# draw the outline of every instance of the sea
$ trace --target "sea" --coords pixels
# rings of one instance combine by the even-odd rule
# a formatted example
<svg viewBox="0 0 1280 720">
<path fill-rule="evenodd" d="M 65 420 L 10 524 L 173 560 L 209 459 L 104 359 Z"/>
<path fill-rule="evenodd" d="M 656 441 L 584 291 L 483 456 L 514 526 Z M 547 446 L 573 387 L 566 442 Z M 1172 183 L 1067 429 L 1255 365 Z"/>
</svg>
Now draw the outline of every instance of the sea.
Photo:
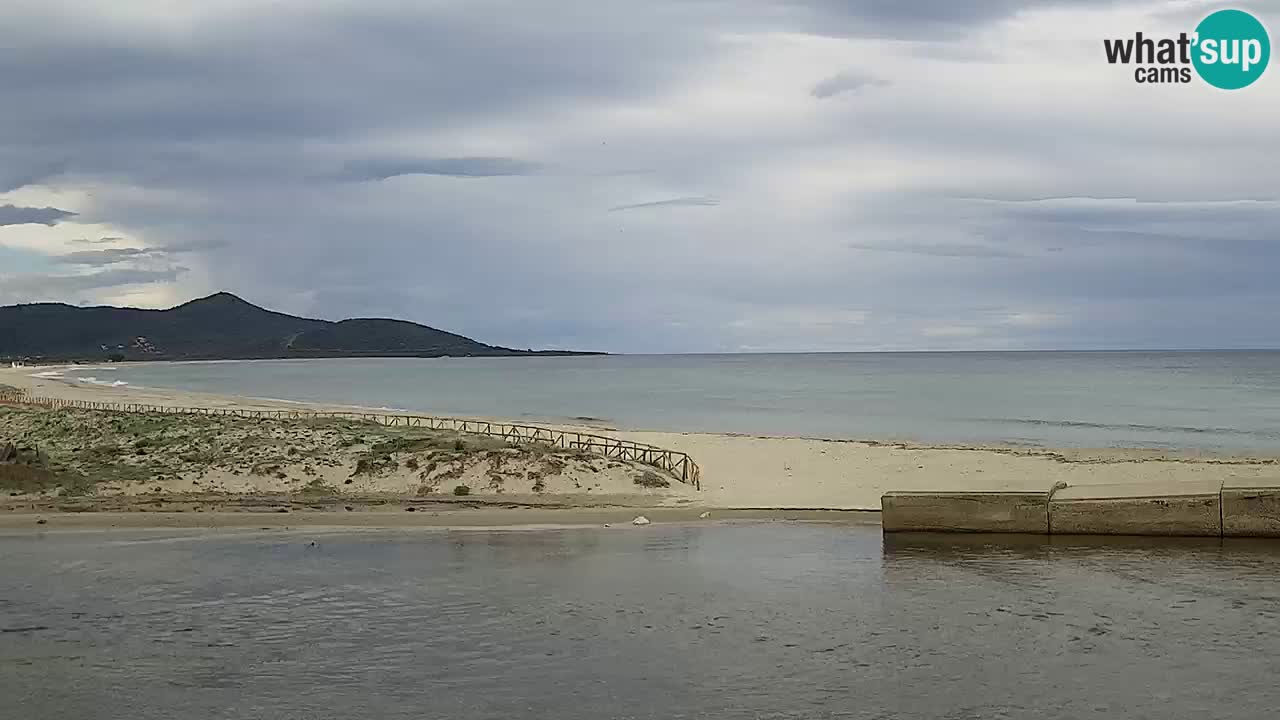
<svg viewBox="0 0 1280 720">
<path fill-rule="evenodd" d="M 1105 352 L 824 353 L 816 354 L 635 355 L 491 358 L 285 360 L 138 364 L 76 368 L 67 374 L 84 383 L 178 389 L 465 416 L 496 417 L 532 422 L 588 422 L 623 428 L 938 443 L 1005 444 L 1050 447 L 1124 447 L 1274 453 L 1280 450 L 1280 351 Z"/>
<path fill-rule="evenodd" d="M 1096 718 L 1182 720 L 1272 718 L 1280 701 L 1280 548 L 1272 541 L 881 536 L 879 527 L 774 523 L 545 530 L 149 530 L 0 532 L 0 716 L 17 720 L 313 720 L 394 719 L 715 720 Z"/>
</svg>

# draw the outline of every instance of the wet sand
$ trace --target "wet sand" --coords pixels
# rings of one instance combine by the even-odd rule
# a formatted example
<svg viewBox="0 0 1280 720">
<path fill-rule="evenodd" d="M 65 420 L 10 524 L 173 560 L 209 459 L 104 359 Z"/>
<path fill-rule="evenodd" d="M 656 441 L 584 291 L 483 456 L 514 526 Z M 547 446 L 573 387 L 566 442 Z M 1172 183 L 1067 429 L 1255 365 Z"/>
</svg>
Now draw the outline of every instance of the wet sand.
<svg viewBox="0 0 1280 720">
<path fill-rule="evenodd" d="M 710 511 L 700 508 L 646 508 L 638 512 L 635 508 L 537 507 L 529 506 L 452 508 L 444 506 L 417 506 L 414 512 L 406 512 L 406 505 L 396 503 L 386 506 L 346 511 L 341 507 L 321 510 L 292 510 L 282 513 L 271 507 L 230 511 L 184 511 L 146 510 L 91 512 L 27 511 L 0 513 L 0 529 L 26 529 L 53 530 L 168 527 L 173 528 L 257 528 L 261 529 L 322 528 L 550 529 L 555 528 L 593 527 L 643 530 L 645 526 L 632 525 L 632 520 L 641 514 L 654 525 L 675 524 L 709 525 L 736 522 L 794 522 L 848 524 L 879 524 L 879 513 L 866 511 L 797 510 L 743 510 L 721 509 Z"/>
</svg>

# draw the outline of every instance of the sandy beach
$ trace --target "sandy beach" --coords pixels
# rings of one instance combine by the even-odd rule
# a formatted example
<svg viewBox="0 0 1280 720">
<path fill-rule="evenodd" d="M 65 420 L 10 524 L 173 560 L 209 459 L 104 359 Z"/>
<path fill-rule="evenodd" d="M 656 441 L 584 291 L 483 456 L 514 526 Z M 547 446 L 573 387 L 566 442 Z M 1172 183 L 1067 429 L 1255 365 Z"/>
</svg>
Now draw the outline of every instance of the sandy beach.
<svg viewBox="0 0 1280 720">
<path fill-rule="evenodd" d="M 1119 449 L 1069 450 L 927 445 L 789 437 L 763 437 L 728 434 L 606 430 L 594 427 L 581 429 L 688 453 L 702 468 L 702 491 L 679 487 L 665 503 L 702 508 L 738 508 L 879 510 L 881 496 L 887 491 L 1042 491 L 1060 481 L 1069 487 L 1129 483 L 1234 482 L 1238 484 L 1280 483 L 1280 458 Z M 34 375 L 50 368 L 0 368 L 0 383 L 24 389 L 35 395 L 76 400 L 224 408 L 346 410 L 350 408 L 157 389 L 87 385 Z"/>
</svg>

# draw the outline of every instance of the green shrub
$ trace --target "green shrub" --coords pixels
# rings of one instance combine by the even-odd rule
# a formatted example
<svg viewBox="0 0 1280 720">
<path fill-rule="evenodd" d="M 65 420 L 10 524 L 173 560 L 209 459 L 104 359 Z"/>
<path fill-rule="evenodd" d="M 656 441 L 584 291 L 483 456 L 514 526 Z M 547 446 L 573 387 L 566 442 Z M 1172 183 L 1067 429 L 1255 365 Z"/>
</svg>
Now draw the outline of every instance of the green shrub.
<svg viewBox="0 0 1280 720">
<path fill-rule="evenodd" d="M 333 496 L 339 493 L 338 489 L 326 483 L 321 478 L 314 478 L 299 489 L 300 494 L 312 496 Z"/>
<path fill-rule="evenodd" d="M 470 494 L 470 488 L 466 485 L 461 484 L 454 487 L 453 491 L 453 495 L 458 496 L 466 496 Z"/>
<path fill-rule="evenodd" d="M 375 476 L 391 472 L 398 468 L 397 462 L 387 454 L 375 452 L 369 452 L 358 458 L 351 477 L 362 476 Z"/>
<path fill-rule="evenodd" d="M 0 464 L 0 489 L 13 492 L 24 493 L 34 493 L 57 486 L 59 482 L 58 475 L 45 467 L 13 464 Z"/>
<path fill-rule="evenodd" d="M 666 479 L 651 471 L 647 471 L 634 477 L 634 484 L 641 487 L 648 488 L 666 488 L 670 486 L 670 482 Z"/>
</svg>

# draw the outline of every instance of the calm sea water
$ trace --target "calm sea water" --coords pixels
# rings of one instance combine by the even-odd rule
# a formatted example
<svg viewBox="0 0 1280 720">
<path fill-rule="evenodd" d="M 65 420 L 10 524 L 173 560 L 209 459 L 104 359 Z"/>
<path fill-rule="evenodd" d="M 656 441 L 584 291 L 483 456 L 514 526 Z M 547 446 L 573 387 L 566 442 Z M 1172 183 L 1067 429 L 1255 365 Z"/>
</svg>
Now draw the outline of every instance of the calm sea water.
<svg viewBox="0 0 1280 720">
<path fill-rule="evenodd" d="M 371 359 L 159 364 L 76 371 L 92 381 L 404 409 L 426 412 L 545 420 L 590 417 L 633 429 L 658 429 L 946 442 L 999 442 L 1052 446 L 1181 447 L 1226 450 L 1280 451 L 1280 351 L 1262 352 L 1106 352 L 809 354 L 459 359 Z"/>
<path fill-rule="evenodd" d="M 949 538 L 881 540 L 879 528 L 778 524 L 541 531 L 363 531 L 357 532 L 125 531 L 0 534 L 0 716 L 17 720 L 183 719 L 552 718 L 557 720 L 724 718 L 1157 718 L 1161 720 L 1271 717 L 1280 699 L 1280 592 L 1280 552 L 1275 544 L 1152 541 L 1085 545 L 1082 540 Z"/>
</svg>

